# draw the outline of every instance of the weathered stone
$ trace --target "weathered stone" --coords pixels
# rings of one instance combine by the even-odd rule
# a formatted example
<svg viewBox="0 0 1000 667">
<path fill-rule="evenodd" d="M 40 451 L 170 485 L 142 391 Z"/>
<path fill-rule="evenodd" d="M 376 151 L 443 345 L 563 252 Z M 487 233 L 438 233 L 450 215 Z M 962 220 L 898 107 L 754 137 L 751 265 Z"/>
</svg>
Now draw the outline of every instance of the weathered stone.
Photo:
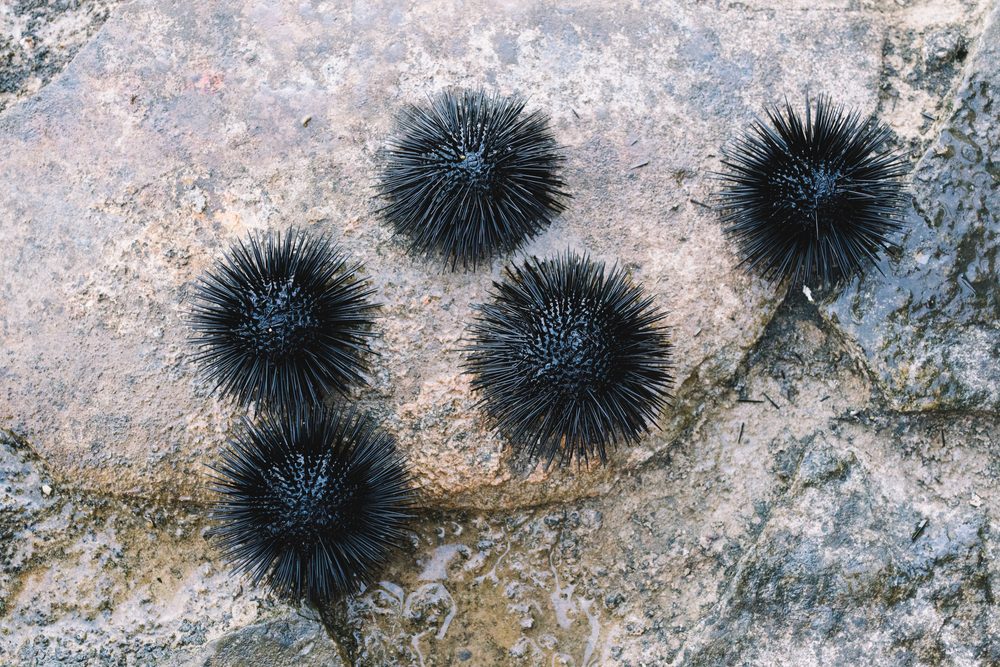
<svg viewBox="0 0 1000 667">
<path fill-rule="evenodd" d="M 769 514 L 768 523 L 739 564 L 717 609 L 708 615 L 678 662 L 686 665 L 761 664 L 788 661 L 798 664 L 871 664 L 877 658 L 878 664 L 994 663 L 1000 659 L 1000 640 L 985 630 L 999 621 L 993 606 L 992 546 L 984 539 L 990 529 L 983 515 L 971 507 L 926 516 L 908 504 L 895 502 L 885 496 L 851 450 L 838 450 L 817 439 L 808 448 L 788 497 Z"/>
<path fill-rule="evenodd" d="M 37 0 L 14 0 L 0 5 L 0 111 L 16 101 L 36 92 L 63 69 L 76 53 L 100 27 L 121 0 L 74 0 L 70 2 L 48 2 Z"/>
<path fill-rule="evenodd" d="M 41 543 L 40 535 L 28 529 L 57 504 L 59 493 L 53 491 L 52 482 L 25 444 L 6 432 L 0 430 L 0 618 L 4 615 L 9 600 L 15 591 L 17 576 L 28 567 Z M 48 489 L 48 495 L 42 489 Z"/>
<path fill-rule="evenodd" d="M 542 472 L 512 462 L 502 442 L 485 431 L 461 368 L 460 340 L 473 304 L 484 299 L 503 262 L 476 273 L 447 273 L 436 265 L 411 259 L 378 217 L 372 197 L 378 161 L 394 110 L 445 86 L 482 86 L 528 94 L 531 106 L 551 113 L 555 135 L 567 148 L 566 179 L 574 196 L 569 210 L 523 251 L 549 255 L 570 246 L 628 266 L 671 314 L 678 369 L 677 400 L 660 433 L 614 459 L 611 470 L 631 467 L 666 447 L 735 368 L 773 313 L 776 294 L 737 271 L 714 215 L 698 203 L 709 198 L 719 147 L 765 102 L 831 89 L 846 103 L 874 107 L 881 30 L 864 11 L 721 9 L 676 2 L 622 12 L 597 2 L 567 10 L 528 2 L 474 6 L 433 3 L 399 3 L 139 2 L 123 6 L 61 76 L 37 97 L 9 110 L 0 120 L 3 190 L 0 194 L 0 321 L 0 417 L 41 452 L 59 478 L 94 489 L 156 497 L 203 497 L 205 464 L 215 457 L 237 413 L 196 379 L 183 314 L 191 283 L 228 244 L 253 229 L 299 226 L 332 232 L 352 256 L 363 261 L 385 307 L 372 386 L 360 398 L 387 418 L 410 459 L 428 503 L 495 507 L 546 501 L 605 490 L 611 472 Z"/>
<path fill-rule="evenodd" d="M 989 664 L 999 619 L 989 598 L 1000 582 L 1000 552 L 993 527 L 1000 518 L 1000 421 L 986 416 L 881 413 L 870 382 L 836 333 L 817 320 L 815 308 L 800 297 L 781 310 L 723 398 L 704 412 L 697 426 L 653 464 L 619 478 L 607 496 L 514 512 L 434 512 L 414 522 L 412 538 L 365 593 L 323 611 L 330 630 L 343 640 L 349 664 L 420 666 L 511 664 L 673 665 L 706 664 L 729 644 L 736 664 L 832 664 L 916 664 Z M 48 497 L 36 490 L 50 481 L 29 449 L 18 442 L 0 467 L 14 482 L 1 488 L 29 525 L 13 522 L 15 546 L 35 539 L 33 555 L 13 567 L 0 617 L 0 656 L 13 664 L 137 664 L 198 665 L 237 662 L 251 651 L 277 650 L 275 661 L 313 646 L 302 660 L 332 654 L 309 610 L 292 608 L 232 575 L 204 537 L 207 526 L 197 508 L 161 506 L 74 492 L 56 484 Z M 717 633 L 732 628 L 724 643 Z"/>
<path fill-rule="evenodd" d="M 174 659 L 175 664 L 204 667 L 243 667 L 247 665 L 266 665 L 272 667 L 337 667 L 343 665 L 336 647 L 318 620 L 308 620 L 291 612 L 283 618 L 247 627 L 232 633 L 208 645 L 199 655 L 181 660 Z"/>
<path fill-rule="evenodd" d="M 126 505 L 120 500 L 83 495 L 61 486 L 49 478 L 43 464 L 24 443 L 0 432 L 0 663 L 6 665 L 103 664 L 169 665 L 244 665 L 248 654 L 261 656 L 265 664 L 339 665 L 335 646 L 318 620 L 310 620 L 229 573 L 207 541 L 200 513 L 169 511 L 147 505 Z"/>
<path fill-rule="evenodd" d="M 882 263 L 883 276 L 875 272 L 824 305 L 824 314 L 852 339 L 885 388 L 894 407 L 903 410 L 950 409 L 981 411 L 1000 411 L 1000 121 L 1000 7 L 995 7 L 968 64 L 967 75 L 955 97 L 952 114 L 942 126 L 939 135 L 916 166 L 912 181 L 913 203 L 905 212 L 907 230 L 899 256 Z"/>
<path fill-rule="evenodd" d="M 414 539 L 371 589 L 351 600 L 345 620 L 327 610 L 323 617 L 358 665 L 581 664 L 638 667 L 645 665 L 822 665 L 991 664 L 999 619 L 993 599 L 1000 570 L 994 526 L 998 516 L 1000 431 L 997 418 L 871 412 L 872 386 L 835 331 L 821 329 L 814 306 L 800 298 L 780 311 L 735 387 L 662 461 L 621 479 L 607 496 L 512 513 L 440 513 L 416 524 Z"/>
<path fill-rule="evenodd" d="M 31 438 L 0 432 L 0 664 L 337 664 L 336 649 L 308 610 L 292 608 L 230 573 L 208 540 L 201 507 L 109 496 L 93 489 L 177 498 L 201 488 L 203 464 L 214 456 L 232 416 L 192 378 L 178 306 L 195 274 L 246 228 L 280 228 L 295 222 L 334 232 L 369 269 L 387 306 L 373 389 L 359 393 L 401 437 L 433 502 L 490 506 L 488 511 L 430 513 L 414 523 L 413 538 L 372 587 L 322 616 L 358 665 L 447 665 L 1000 664 L 995 592 L 1000 586 L 1000 421 L 994 414 L 892 412 L 836 328 L 817 320 L 815 307 L 794 294 L 741 365 L 735 366 L 773 305 L 769 294 L 741 292 L 711 215 L 687 199 L 704 200 L 709 185 L 701 174 L 715 147 L 761 100 L 813 80 L 864 105 L 873 102 L 879 36 L 885 35 L 878 107 L 903 137 L 922 141 L 926 95 L 944 96 L 958 67 L 984 67 L 969 0 L 788 0 L 636 9 L 503 7 L 481 10 L 435 3 L 413 10 L 361 5 L 324 26 L 322 7 L 140 2 L 130 4 L 49 90 L 0 117 L 5 189 L 0 192 L 0 422 Z M 553 111 L 557 132 L 569 145 L 577 200 L 530 251 L 561 251 L 568 239 L 606 258 L 622 257 L 674 312 L 684 385 L 667 429 L 597 475 L 531 472 L 483 434 L 463 380 L 454 371 L 461 327 L 501 263 L 482 275 L 451 275 L 405 257 L 365 200 L 392 108 L 447 83 L 475 83 L 481 77 Z M 508 513 L 496 507 L 605 490 L 606 496 Z M 738 100 L 726 97 L 735 87 L 744 68 L 755 79 Z M 956 187 L 944 164 L 920 172 Z M 969 63 L 953 47 L 953 35 L 967 36 Z M 960 113 L 947 126 L 984 130 Z M 969 172 L 958 146 L 950 159 Z"/>
</svg>

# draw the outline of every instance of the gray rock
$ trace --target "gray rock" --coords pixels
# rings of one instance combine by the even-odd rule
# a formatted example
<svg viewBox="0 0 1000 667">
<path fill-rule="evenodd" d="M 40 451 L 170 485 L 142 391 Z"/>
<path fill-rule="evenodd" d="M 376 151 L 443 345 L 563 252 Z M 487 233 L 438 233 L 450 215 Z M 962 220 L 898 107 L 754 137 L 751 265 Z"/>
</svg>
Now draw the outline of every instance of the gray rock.
<svg viewBox="0 0 1000 667">
<path fill-rule="evenodd" d="M 18 575 L 30 566 L 40 542 L 39 536 L 29 529 L 58 504 L 60 493 L 52 487 L 53 483 L 25 443 L 5 431 L 0 431 L 0 618 L 4 615 L 9 600 L 14 591 Z"/>
<path fill-rule="evenodd" d="M 211 643 L 197 655 L 182 659 L 173 658 L 170 663 L 186 667 L 244 667 L 248 665 L 266 665 L 270 667 L 337 667 L 343 665 L 337 648 L 318 620 L 310 620 L 290 612 L 287 616 L 263 623 L 246 627 Z"/>
<path fill-rule="evenodd" d="M 891 501 L 852 451 L 834 449 L 817 439 L 803 457 L 799 477 L 786 498 L 770 513 L 767 525 L 738 564 L 720 604 L 703 622 L 677 663 L 691 665 L 800 663 L 804 664 L 930 664 L 995 664 L 1000 658 L 1000 642 L 994 634 L 982 631 L 998 622 L 993 600 L 992 547 L 986 539 L 991 530 L 983 514 L 969 507 L 924 516 L 909 504 Z M 815 476 L 817 461 L 838 461 L 839 474 Z"/>
<path fill-rule="evenodd" d="M 205 527 L 198 513 L 123 503 L 119 500 L 82 494 L 53 482 L 43 464 L 24 442 L 0 431 L 0 665 L 110 664 L 149 665 L 241 665 L 246 664 L 339 665 L 336 648 L 321 624 L 247 586 L 218 563 L 218 556 L 205 539 Z M 259 656 L 263 662 L 255 663 L 246 656 Z"/>
<path fill-rule="evenodd" d="M 993 529 L 1000 515 L 1000 421 L 982 416 L 883 413 L 871 400 L 871 383 L 832 328 L 822 328 L 814 307 L 801 299 L 782 308 L 728 394 L 655 463 L 619 478 L 612 494 L 514 512 L 423 512 L 406 544 L 368 590 L 322 612 L 329 631 L 342 640 L 350 665 L 618 665 L 753 664 L 989 664 L 999 620 L 990 599 L 1000 582 L 1000 553 Z M 40 545 L 10 573 L 0 616 L 0 662 L 16 665 L 82 664 L 199 665 L 331 660 L 333 650 L 309 611 L 292 608 L 230 574 L 206 538 L 199 507 L 133 503 L 56 486 L 50 496 L 35 495 L 47 478 L 38 459 L 19 442 L 8 448 L 0 470 L 14 481 L 3 488 L 14 510 L 15 546 Z"/>
<path fill-rule="evenodd" d="M 1000 121 L 1000 7 L 994 7 L 968 65 L 967 74 L 956 95 L 951 116 L 944 122 L 938 137 L 916 165 L 912 183 L 913 203 L 905 212 L 907 228 L 899 258 L 882 263 L 884 276 L 874 272 L 825 305 L 824 314 L 845 332 L 877 375 L 895 408 L 903 410 L 950 409 L 980 411 L 1000 411 Z"/>
<path fill-rule="evenodd" d="M 70 2 L 47 2 L 36 0 L 13 0 L 0 7 L 0 111 L 18 100 L 33 94 L 59 73 L 101 26 L 121 0 L 74 0 Z"/>
<path fill-rule="evenodd" d="M 901 15 L 866 0 L 667 4 L 621 12 L 594 4 L 569 8 L 514 3 L 487 10 L 431 2 L 415 8 L 358 3 L 350 12 L 324 4 L 152 3 L 131 2 L 48 90 L 0 116 L 5 187 L 0 194 L 0 418 L 17 433 L 0 433 L 0 664 L 21 665 L 104 664 L 142 665 L 338 664 L 337 648 L 313 618 L 233 576 L 208 541 L 202 506 L 170 501 L 197 493 L 234 412 L 206 395 L 187 358 L 180 308 L 192 279 L 233 238 L 252 228 L 281 228 L 293 222 L 332 232 L 367 266 L 387 310 L 373 386 L 356 397 L 385 416 L 405 446 L 432 503 L 488 507 L 485 511 L 428 513 L 414 524 L 412 539 L 371 587 L 322 617 L 361 665 L 998 664 L 1000 553 L 994 527 L 1000 519 L 1000 425 L 994 415 L 897 414 L 884 408 L 835 327 L 824 327 L 803 298 L 788 304 L 741 365 L 774 309 L 774 295 L 735 273 L 713 216 L 699 206 L 710 186 L 702 172 L 720 144 L 763 101 L 821 86 L 870 109 L 880 86 L 897 76 L 928 83 L 905 59 L 892 76 L 880 58 L 883 38 Z M 470 304 L 481 298 L 501 263 L 478 275 L 451 275 L 405 257 L 366 201 L 392 108 L 444 85 L 484 82 L 532 94 L 571 149 L 570 177 L 578 184 L 573 208 L 526 251 L 554 252 L 571 243 L 626 262 L 672 311 L 681 369 L 676 411 L 660 433 L 598 473 L 521 470 L 477 421 L 455 350 Z M 912 52 L 942 91 L 958 60 L 948 35 L 977 33 L 972 23 L 942 27 Z M 983 81 L 991 47 L 974 47 L 961 110 L 947 125 L 997 145 L 969 81 Z M 949 158 L 925 157 L 924 211 L 936 191 L 977 175 L 960 144 Z M 952 0 L 915 0 L 919 26 L 956 23 Z M 500 507 L 606 491 L 606 496 L 504 513 Z M 900 115 L 919 118 L 924 107 L 902 100 Z M 155 502 L 123 498 L 107 491 L 154 496 Z"/>
</svg>

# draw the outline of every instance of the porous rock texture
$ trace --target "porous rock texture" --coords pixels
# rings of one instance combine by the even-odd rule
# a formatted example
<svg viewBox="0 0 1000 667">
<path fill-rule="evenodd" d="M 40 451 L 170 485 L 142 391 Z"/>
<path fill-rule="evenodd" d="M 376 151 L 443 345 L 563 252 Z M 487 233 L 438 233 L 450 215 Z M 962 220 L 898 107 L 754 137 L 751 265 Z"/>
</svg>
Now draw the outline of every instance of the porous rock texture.
<svg viewBox="0 0 1000 667">
<path fill-rule="evenodd" d="M 166 508 L 79 493 L 58 483 L 26 443 L 5 432 L 0 435 L 0 665 L 47 665 L 62 664 L 119 665 L 232 666 L 254 664 L 281 665 L 340 665 L 339 651 L 314 613 L 311 618 L 244 584 L 221 564 L 205 539 L 206 527 L 200 513 L 182 507 Z"/>
<path fill-rule="evenodd" d="M 16 101 L 36 93 L 57 74 L 58 74 L 102 25 L 121 0 L 10 0 L 0 5 L 0 111 Z"/>
</svg>

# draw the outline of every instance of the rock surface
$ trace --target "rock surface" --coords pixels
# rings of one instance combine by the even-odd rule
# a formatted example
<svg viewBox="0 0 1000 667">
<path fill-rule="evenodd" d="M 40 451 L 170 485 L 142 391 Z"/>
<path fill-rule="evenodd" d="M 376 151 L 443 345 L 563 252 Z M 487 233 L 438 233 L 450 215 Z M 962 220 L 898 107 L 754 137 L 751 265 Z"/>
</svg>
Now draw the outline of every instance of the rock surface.
<svg viewBox="0 0 1000 667">
<path fill-rule="evenodd" d="M 994 412 L 1000 410 L 1000 121 L 1000 9 L 994 7 L 969 64 L 966 77 L 955 96 L 952 109 L 937 137 L 915 168 L 912 187 L 913 203 L 906 213 L 907 232 L 898 258 L 882 263 L 883 276 L 875 273 L 827 303 L 825 313 L 856 345 L 888 392 L 895 408 L 903 410 L 949 409 Z M 940 33 L 928 44 L 930 64 L 958 53 L 955 34 Z"/>
<path fill-rule="evenodd" d="M 898 412 L 902 394 L 825 305 L 792 294 L 770 323 L 775 296 L 737 275 L 704 202 L 717 145 L 767 99 L 816 81 L 878 111 L 917 157 L 964 126 L 985 146 L 996 132 L 961 111 L 972 90 L 955 82 L 987 80 L 982 22 L 997 0 L 847 0 L 717 3 L 611 12 L 596 4 L 526 10 L 517 3 L 458 21 L 464 32 L 441 27 L 459 13 L 439 2 L 422 11 L 366 5 L 341 13 L 324 5 L 138 2 L 123 7 L 61 77 L 34 98 L 0 114 L 5 189 L 0 196 L 0 589 L 0 664 L 277 665 L 475 665 L 999 665 L 996 595 L 1000 581 L 1000 416 L 948 395 L 947 411 Z M 571 155 L 570 180 L 578 184 L 573 208 L 526 250 L 551 253 L 570 243 L 625 262 L 674 310 L 683 385 L 667 430 L 598 472 L 531 473 L 482 433 L 456 365 L 461 324 L 502 263 L 476 274 L 449 274 L 407 258 L 366 201 L 392 109 L 432 88 L 480 81 L 520 90 L 549 111 Z M 427 486 L 426 502 L 474 508 L 427 511 L 379 582 L 356 597 L 317 612 L 281 603 L 230 573 L 209 541 L 203 505 L 188 501 L 231 422 L 232 410 L 206 396 L 187 359 L 180 310 L 191 279 L 233 238 L 252 228 L 281 228 L 294 223 L 333 232 L 368 268 L 387 310 L 372 387 L 357 395 L 396 429 Z M 921 208 L 978 173 L 956 144 L 954 154 L 923 158 L 914 187 Z M 993 306 L 965 300 L 950 311 L 964 323 Z M 963 252 L 990 268 L 996 246 L 971 244 Z M 942 266 L 949 267 L 953 226 L 941 222 Z M 530 509 L 502 506 L 602 493 Z M 747 73 L 753 81 L 740 92 L 719 85 Z M 366 62 L 376 78 L 346 65 Z M 973 222 L 966 209 L 946 220 Z M 904 255 L 886 273 L 910 266 Z"/>
<path fill-rule="evenodd" d="M 570 246 L 628 266 L 671 314 L 678 368 L 677 400 L 660 433 L 613 461 L 618 469 L 633 467 L 668 445 L 733 371 L 766 324 L 777 302 L 774 292 L 737 272 L 713 214 L 704 208 L 719 148 L 765 101 L 833 89 L 844 103 L 875 107 L 882 21 L 875 12 L 790 8 L 751 11 L 673 3 L 622 13 L 595 2 L 568 9 L 528 2 L 474 8 L 441 3 L 393 3 L 139 2 L 122 7 L 55 83 L 0 118 L 4 189 L 0 196 L 0 365 L 4 369 L 0 416 L 42 454 L 58 477 L 92 489 L 168 499 L 204 497 L 202 477 L 236 416 L 233 408 L 209 396 L 191 361 L 183 314 L 190 283 L 235 239 L 254 229 L 300 226 L 329 232 L 363 263 L 385 307 L 372 386 L 358 398 L 385 417 L 410 459 L 429 504 L 510 507 L 606 490 L 611 472 L 533 474 L 484 429 L 460 366 L 459 343 L 473 303 L 482 300 L 503 262 L 476 273 L 447 273 L 438 266 L 411 259 L 378 218 L 372 198 L 378 159 L 394 110 L 445 86 L 484 86 L 529 94 L 532 107 L 547 110 L 569 158 L 565 176 L 574 195 L 570 209 L 523 251 L 549 255 Z"/>
<path fill-rule="evenodd" d="M 247 665 L 246 655 L 256 655 L 272 665 L 339 665 L 339 653 L 322 625 L 252 589 L 228 573 L 204 538 L 203 516 L 184 508 L 168 510 L 147 505 L 122 505 L 120 501 L 76 493 L 55 481 L 24 443 L 0 431 L 0 663 L 6 665 L 103 664 L 172 665 Z"/>
<path fill-rule="evenodd" d="M 800 299 L 779 315 L 746 370 L 716 408 L 658 464 L 622 478 L 607 497 L 507 515 L 439 515 L 418 527 L 411 551 L 392 566 L 378 586 L 350 602 L 346 622 L 328 611 L 324 617 L 360 665 L 702 665 L 990 665 L 998 661 L 1000 618 L 994 598 L 1000 567 L 997 537 L 1000 419 L 883 414 L 879 397 L 835 331 L 822 330 L 814 307 Z"/>
<path fill-rule="evenodd" d="M 851 450 L 835 450 L 824 440 L 816 438 L 802 454 L 789 496 L 768 514 L 767 523 L 733 573 L 722 600 L 696 630 L 697 638 L 683 653 L 680 662 L 691 665 L 762 664 L 778 659 L 799 664 L 871 664 L 875 655 L 879 664 L 933 664 L 937 662 L 993 664 L 1000 660 L 1000 641 L 991 630 L 1000 624 L 992 593 L 998 568 L 987 535 L 991 529 L 982 511 L 966 506 L 927 515 L 910 504 L 885 498 L 879 483 Z"/>
<path fill-rule="evenodd" d="M 64 0 L 60 2 L 50 2 L 39 0 L 11 0 L 0 5 L 0 111 L 16 101 L 36 93 L 67 65 L 76 53 L 93 36 L 121 0 Z"/>
</svg>

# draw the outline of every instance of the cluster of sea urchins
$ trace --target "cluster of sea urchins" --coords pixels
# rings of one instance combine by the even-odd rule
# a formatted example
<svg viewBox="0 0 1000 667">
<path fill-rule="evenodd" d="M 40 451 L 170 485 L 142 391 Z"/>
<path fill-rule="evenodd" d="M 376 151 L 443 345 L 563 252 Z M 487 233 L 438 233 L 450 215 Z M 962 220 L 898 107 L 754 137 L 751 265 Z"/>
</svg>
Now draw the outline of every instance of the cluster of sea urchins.
<svg viewBox="0 0 1000 667">
<path fill-rule="evenodd" d="M 351 410 L 319 407 L 323 399 L 362 381 L 374 309 L 369 288 L 326 239 L 293 232 L 238 242 L 197 287 L 192 319 L 206 376 L 242 405 L 256 404 L 263 414 L 255 423 L 246 419 L 214 468 L 216 535 L 229 561 L 283 596 L 320 601 L 355 591 L 372 578 L 401 538 L 414 503 L 409 478 L 393 440 L 368 417 Z M 554 259 L 531 258 L 507 269 L 490 302 L 479 306 L 469 330 L 466 367 L 487 419 L 514 447 L 544 461 L 606 460 L 609 447 L 636 441 L 655 424 L 670 398 L 671 347 L 662 312 L 626 272 L 569 252 Z M 721 200 L 726 232 L 736 240 L 744 265 L 768 278 L 830 283 L 867 267 L 894 244 L 903 162 L 886 148 L 890 130 L 820 99 L 800 118 L 790 106 L 770 110 L 726 151 Z M 427 107 L 408 106 L 399 117 L 380 182 L 384 216 L 415 252 L 441 255 L 455 270 L 510 252 L 545 227 L 563 207 L 566 194 L 559 172 L 563 159 L 543 113 L 525 113 L 523 99 L 468 91 L 441 94 Z"/>
<path fill-rule="evenodd" d="M 376 306 L 370 301 L 372 291 L 358 276 L 359 266 L 351 265 L 327 238 L 295 231 L 254 237 L 238 242 L 197 284 L 191 316 L 200 361 L 209 380 L 241 405 L 256 404 L 260 415 L 255 423 L 246 419 L 226 450 L 212 477 L 219 498 L 212 512 L 219 524 L 215 533 L 226 557 L 256 583 L 265 582 L 279 595 L 319 602 L 353 591 L 371 577 L 399 541 L 412 504 L 408 477 L 393 440 L 368 417 L 349 410 L 328 411 L 321 403 L 330 394 L 341 394 L 362 381 Z"/>
<path fill-rule="evenodd" d="M 548 118 L 539 111 L 525 112 L 523 99 L 467 90 L 459 93 L 443 92 L 428 106 L 409 106 L 398 116 L 395 135 L 389 143 L 379 191 L 386 201 L 383 213 L 396 232 L 406 237 L 413 252 L 441 256 L 455 269 L 460 263 L 466 269 L 500 253 L 508 253 L 548 225 L 554 215 L 563 210 L 566 195 L 559 171 L 564 159 L 548 126 Z"/>
<path fill-rule="evenodd" d="M 372 578 L 402 540 L 413 500 L 406 469 L 392 439 L 367 416 L 347 409 L 329 410 L 321 407 L 264 417 L 256 423 L 245 421 L 214 469 L 213 484 L 220 498 L 212 513 L 219 524 L 214 533 L 227 559 L 257 583 L 263 582 L 282 597 L 320 602 L 355 591 Z"/>
<path fill-rule="evenodd" d="M 494 284 L 494 301 L 480 306 L 470 330 L 467 365 L 473 388 L 481 393 L 481 406 L 488 419 L 501 434 L 531 457 L 568 461 L 575 457 L 605 461 L 609 446 L 636 441 L 655 421 L 668 402 L 671 379 L 671 346 L 663 323 L 664 313 L 653 307 L 653 300 L 618 267 L 606 272 L 603 265 L 569 252 L 555 259 L 532 259 L 507 270 L 504 281 Z"/>
<path fill-rule="evenodd" d="M 889 127 L 833 105 L 823 96 L 814 105 L 807 100 L 804 119 L 787 102 L 783 110 L 777 107 L 767 110 L 767 122 L 757 120 L 725 153 L 722 191 L 720 196 L 726 233 L 736 241 L 744 267 L 772 281 L 790 277 L 794 283 L 815 282 L 827 286 L 876 264 L 879 254 L 895 246 L 894 237 L 901 227 L 897 212 L 903 195 L 899 178 L 906 172 L 902 158 L 888 149 Z"/>
</svg>

